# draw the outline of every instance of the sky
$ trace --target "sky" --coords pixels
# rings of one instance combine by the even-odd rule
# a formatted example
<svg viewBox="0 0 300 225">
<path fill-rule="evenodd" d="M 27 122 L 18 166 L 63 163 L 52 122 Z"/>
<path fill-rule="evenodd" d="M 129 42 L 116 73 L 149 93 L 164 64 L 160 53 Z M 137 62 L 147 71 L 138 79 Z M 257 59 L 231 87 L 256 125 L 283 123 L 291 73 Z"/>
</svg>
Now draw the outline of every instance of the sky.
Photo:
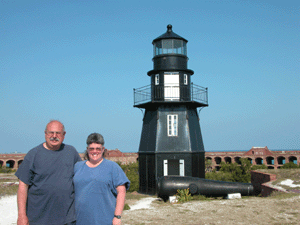
<svg viewBox="0 0 300 225">
<path fill-rule="evenodd" d="M 151 80 L 146 73 L 153 69 L 153 40 L 167 31 L 167 25 L 172 24 L 174 32 L 187 40 L 188 68 L 194 71 L 191 81 L 195 84 L 208 88 L 208 106 L 200 111 L 200 123 L 205 151 L 238 150 L 248 150 L 254 147 L 267 147 L 272 150 L 287 149 L 300 150 L 300 41 L 300 0 L 202 0 L 170 1 L 160 0 L 144 1 L 126 0 L 63 0 L 0 0 L 0 153 L 20 152 L 25 153 L 45 140 L 44 132 L 46 124 L 52 119 L 61 120 L 67 129 L 64 143 L 73 145 L 80 153 L 86 149 L 86 138 L 90 133 L 97 132 L 104 135 L 106 149 L 118 149 L 123 152 L 138 152 L 143 120 L 143 111 L 133 107 L 133 89 L 149 85 Z"/>
</svg>

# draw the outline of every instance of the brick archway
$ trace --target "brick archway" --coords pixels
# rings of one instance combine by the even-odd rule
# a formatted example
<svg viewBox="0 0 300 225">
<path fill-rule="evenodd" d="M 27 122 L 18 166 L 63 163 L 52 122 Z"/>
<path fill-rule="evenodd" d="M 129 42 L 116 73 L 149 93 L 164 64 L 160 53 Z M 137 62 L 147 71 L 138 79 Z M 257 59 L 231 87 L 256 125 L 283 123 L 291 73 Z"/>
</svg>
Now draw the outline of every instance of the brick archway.
<svg viewBox="0 0 300 225">
<path fill-rule="evenodd" d="M 285 157 L 281 156 L 280 155 L 277 159 L 277 161 L 278 165 L 282 165 L 285 164 Z"/>
<path fill-rule="evenodd" d="M 224 159 L 226 163 L 232 163 L 232 161 L 231 157 L 225 157 Z"/>
<path fill-rule="evenodd" d="M 274 161 L 275 163 L 274 158 L 275 157 L 270 156 L 268 157 L 266 157 L 266 163 L 269 165 L 274 165 Z"/>
<path fill-rule="evenodd" d="M 9 168 L 13 168 L 11 169 L 15 168 L 16 162 L 13 160 L 7 160 L 6 163 L 6 167 Z"/>
<path fill-rule="evenodd" d="M 241 157 L 235 157 L 234 159 L 235 163 L 239 164 L 240 166 L 241 164 Z"/>
</svg>

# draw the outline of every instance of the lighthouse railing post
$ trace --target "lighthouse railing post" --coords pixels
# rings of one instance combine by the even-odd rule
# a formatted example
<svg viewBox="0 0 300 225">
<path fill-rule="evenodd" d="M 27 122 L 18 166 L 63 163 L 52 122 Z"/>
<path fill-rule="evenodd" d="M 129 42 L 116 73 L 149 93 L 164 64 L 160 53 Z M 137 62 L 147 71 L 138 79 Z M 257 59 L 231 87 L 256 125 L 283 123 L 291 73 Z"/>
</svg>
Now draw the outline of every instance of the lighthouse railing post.
<svg viewBox="0 0 300 225">
<path fill-rule="evenodd" d="M 191 87 L 192 91 L 192 96 L 191 100 L 193 101 L 194 100 L 193 95 L 193 88 L 194 90 L 193 82 L 191 83 L 192 89 Z"/>
</svg>

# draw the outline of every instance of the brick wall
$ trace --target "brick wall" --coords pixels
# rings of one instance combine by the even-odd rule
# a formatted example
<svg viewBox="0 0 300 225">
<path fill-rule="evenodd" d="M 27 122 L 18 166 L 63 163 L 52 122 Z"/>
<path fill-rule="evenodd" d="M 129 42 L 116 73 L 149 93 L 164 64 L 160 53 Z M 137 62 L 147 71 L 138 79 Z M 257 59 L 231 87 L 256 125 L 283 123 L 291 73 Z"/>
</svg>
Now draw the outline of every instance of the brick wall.
<svg viewBox="0 0 300 225">
<path fill-rule="evenodd" d="M 270 174 L 257 171 L 251 171 L 251 183 L 253 184 L 254 190 L 254 192 L 257 196 L 257 194 L 261 194 L 262 197 L 266 197 L 270 195 L 273 191 L 285 191 L 276 188 L 271 185 L 272 181 L 275 181 L 276 179 L 276 175 L 274 174 Z"/>
</svg>

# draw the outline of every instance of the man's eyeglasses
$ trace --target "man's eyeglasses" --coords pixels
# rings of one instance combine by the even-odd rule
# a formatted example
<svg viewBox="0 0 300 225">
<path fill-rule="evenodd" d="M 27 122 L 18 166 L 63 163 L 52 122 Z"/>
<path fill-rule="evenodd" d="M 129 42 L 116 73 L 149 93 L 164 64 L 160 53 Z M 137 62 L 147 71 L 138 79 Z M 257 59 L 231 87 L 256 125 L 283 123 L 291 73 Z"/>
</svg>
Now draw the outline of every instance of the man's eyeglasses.
<svg viewBox="0 0 300 225">
<path fill-rule="evenodd" d="M 58 135 L 58 136 L 63 134 L 64 132 L 50 131 L 46 131 L 46 134 L 50 136 L 53 136 L 54 134 Z"/>
</svg>

